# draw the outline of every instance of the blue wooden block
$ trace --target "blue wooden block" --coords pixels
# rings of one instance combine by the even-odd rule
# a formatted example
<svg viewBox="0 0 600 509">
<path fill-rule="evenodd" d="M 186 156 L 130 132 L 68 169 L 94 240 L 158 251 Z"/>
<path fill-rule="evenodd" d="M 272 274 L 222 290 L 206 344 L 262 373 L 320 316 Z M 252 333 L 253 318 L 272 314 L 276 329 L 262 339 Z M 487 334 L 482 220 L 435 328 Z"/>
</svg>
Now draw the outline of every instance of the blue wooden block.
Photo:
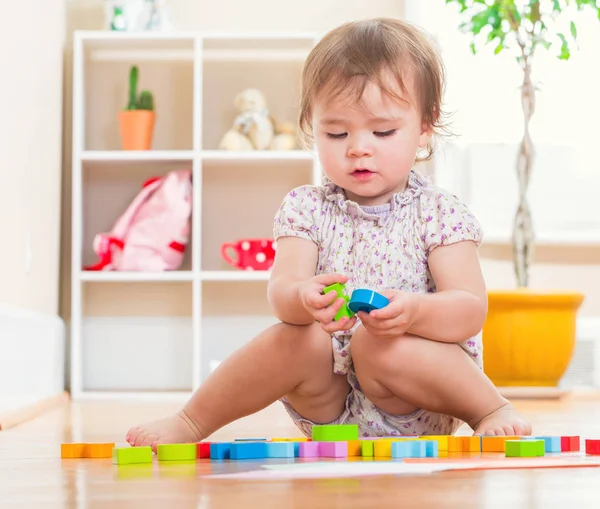
<svg viewBox="0 0 600 509">
<path fill-rule="evenodd" d="M 439 452 L 439 444 L 437 440 L 422 440 L 423 443 L 425 443 L 426 452 L 425 456 L 428 457 L 438 457 L 439 455 L 438 450 Z"/>
<path fill-rule="evenodd" d="M 270 442 L 266 444 L 267 454 L 267 458 L 293 458 L 298 455 L 299 443 L 285 442 Z"/>
<path fill-rule="evenodd" d="M 561 436 L 541 436 L 539 437 L 535 437 L 535 439 L 544 440 L 545 444 L 545 452 L 561 452 Z"/>
<path fill-rule="evenodd" d="M 233 441 L 238 442 L 258 442 L 262 441 L 266 442 L 268 440 L 265 438 L 237 438 Z"/>
<path fill-rule="evenodd" d="M 413 447 L 413 451 L 414 457 L 421 458 L 427 457 L 427 441 L 421 440 L 416 440 L 412 443 L 414 443 Z"/>
<path fill-rule="evenodd" d="M 432 441 L 418 440 L 408 440 L 410 441 L 392 442 L 392 458 L 422 458 L 427 457 L 427 444 Z M 433 446 L 429 446 L 432 452 L 434 451 Z"/>
<path fill-rule="evenodd" d="M 232 460 L 255 459 L 263 459 L 267 458 L 267 442 L 244 442 L 231 443 L 231 450 L 230 457 Z"/>
<path fill-rule="evenodd" d="M 383 308 L 389 304 L 389 300 L 384 296 L 372 290 L 366 289 L 357 289 L 353 291 L 350 301 L 348 303 L 348 308 L 355 313 L 362 311 L 368 313 L 373 310 Z"/>
<path fill-rule="evenodd" d="M 210 443 L 210 459 L 230 459 L 230 451 L 231 443 Z"/>
</svg>

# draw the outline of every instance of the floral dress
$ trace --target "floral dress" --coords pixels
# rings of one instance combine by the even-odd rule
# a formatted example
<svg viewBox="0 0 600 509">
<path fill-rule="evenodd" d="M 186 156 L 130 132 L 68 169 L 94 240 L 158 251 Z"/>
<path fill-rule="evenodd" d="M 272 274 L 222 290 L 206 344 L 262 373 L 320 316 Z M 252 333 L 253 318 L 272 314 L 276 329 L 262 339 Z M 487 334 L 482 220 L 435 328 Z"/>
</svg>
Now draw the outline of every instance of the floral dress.
<svg viewBox="0 0 600 509">
<path fill-rule="evenodd" d="M 361 206 L 345 197 L 344 190 L 327 180 L 322 186 L 305 185 L 294 189 L 287 194 L 275 216 L 273 232 L 275 240 L 283 236 L 293 236 L 312 240 L 318 247 L 318 260 L 316 274 L 336 272 L 349 276 L 346 288 L 348 296 L 355 288 L 382 289 L 393 289 L 417 293 L 436 292 L 435 284 L 428 267 L 428 254 L 438 246 L 468 240 L 481 244 L 483 234 L 479 223 L 464 203 L 451 193 L 433 185 L 427 178 L 413 170 L 409 175 L 407 187 L 403 192 L 396 193 L 388 204 L 377 206 Z M 437 434 L 442 435 L 451 434 L 462 424 L 457 419 L 419 409 L 409 415 L 400 416 L 387 414 L 369 401 L 361 390 L 353 369 L 349 343 L 358 322 L 351 331 L 331 334 L 334 359 L 333 369 L 338 374 L 347 375 L 351 388 L 344 413 L 332 424 L 357 423 L 362 436 L 376 436 Z M 460 345 L 478 366 L 482 368 L 482 343 L 480 334 L 462 341 Z M 309 437 L 313 423 L 297 414 L 284 398 L 283 403 L 298 427 Z"/>
</svg>

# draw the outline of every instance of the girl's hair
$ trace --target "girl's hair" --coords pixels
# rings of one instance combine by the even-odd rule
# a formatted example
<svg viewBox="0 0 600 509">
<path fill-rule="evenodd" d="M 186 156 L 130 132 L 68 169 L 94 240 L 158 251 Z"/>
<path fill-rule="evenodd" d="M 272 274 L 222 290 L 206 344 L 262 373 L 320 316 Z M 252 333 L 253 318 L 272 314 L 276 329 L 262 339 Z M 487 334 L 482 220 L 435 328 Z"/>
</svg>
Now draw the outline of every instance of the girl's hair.
<svg viewBox="0 0 600 509">
<path fill-rule="evenodd" d="M 318 96 L 324 100 L 346 96 L 359 102 L 368 82 L 377 83 L 383 92 L 396 99 L 401 99 L 385 82 L 385 73 L 390 73 L 396 80 L 406 99 L 415 100 L 424 124 L 433 130 L 434 136 L 439 135 L 448 128 L 443 124 L 442 99 L 445 82 L 445 69 L 441 58 L 431 39 L 424 31 L 409 23 L 389 18 L 377 18 L 346 23 L 326 34 L 313 48 L 306 61 L 303 71 L 299 126 L 307 141 L 313 140 L 312 119 L 314 100 Z M 408 73 L 412 76 L 417 97 L 408 98 L 405 82 Z M 429 160 L 433 153 L 433 147 L 430 142 L 426 156 L 418 160 Z"/>
</svg>

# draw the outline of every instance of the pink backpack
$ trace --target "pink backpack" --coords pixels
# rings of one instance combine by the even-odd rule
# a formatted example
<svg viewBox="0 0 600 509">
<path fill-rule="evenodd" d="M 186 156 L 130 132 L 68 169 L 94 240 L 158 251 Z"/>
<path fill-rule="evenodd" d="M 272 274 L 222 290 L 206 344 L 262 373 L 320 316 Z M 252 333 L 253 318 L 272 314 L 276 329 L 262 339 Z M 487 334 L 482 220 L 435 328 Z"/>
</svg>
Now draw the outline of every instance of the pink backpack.
<svg viewBox="0 0 600 509">
<path fill-rule="evenodd" d="M 115 223 L 111 232 L 97 234 L 94 239 L 93 248 L 100 259 L 97 264 L 85 268 L 85 270 L 148 271 L 154 272 L 178 269 L 182 264 L 190 232 L 190 218 L 192 206 L 191 170 L 170 171 L 166 176 L 153 178 L 145 182 L 142 189 L 120 218 Z"/>
</svg>

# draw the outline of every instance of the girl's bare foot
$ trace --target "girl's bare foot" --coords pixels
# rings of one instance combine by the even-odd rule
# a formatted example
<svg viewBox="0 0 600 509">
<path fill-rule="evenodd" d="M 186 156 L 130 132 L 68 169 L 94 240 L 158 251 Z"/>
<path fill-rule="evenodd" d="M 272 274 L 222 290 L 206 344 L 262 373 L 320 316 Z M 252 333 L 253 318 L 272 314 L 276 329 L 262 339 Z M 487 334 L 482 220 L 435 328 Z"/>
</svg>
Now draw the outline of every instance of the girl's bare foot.
<svg viewBox="0 0 600 509">
<path fill-rule="evenodd" d="M 184 412 L 179 412 L 173 416 L 144 424 L 130 429 L 127 433 L 126 440 L 131 446 L 152 446 L 153 451 L 156 452 L 156 446 L 160 443 L 195 443 L 201 441 L 203 437 L 200 431 Z"/>
<path fill-rule="evenodd" d="M 479 421 L 473 427 L 475 435 L 521 436 L 526 436 L 531 435 L 531 425 L 520 417 L 514 408 L 511 403 L 506 403 Z"/>
</svg>

